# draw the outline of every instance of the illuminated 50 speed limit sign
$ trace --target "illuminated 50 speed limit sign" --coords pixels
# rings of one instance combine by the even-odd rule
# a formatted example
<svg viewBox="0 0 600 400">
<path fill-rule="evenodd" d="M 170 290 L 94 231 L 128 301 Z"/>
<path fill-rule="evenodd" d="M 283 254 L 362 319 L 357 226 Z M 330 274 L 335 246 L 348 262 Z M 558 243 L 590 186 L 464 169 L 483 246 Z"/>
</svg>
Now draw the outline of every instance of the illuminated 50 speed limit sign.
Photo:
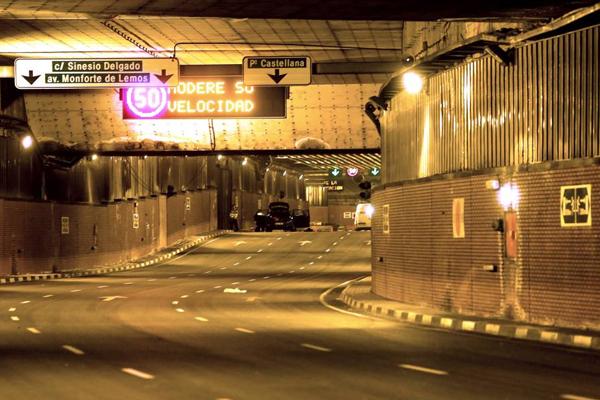
<svg viewBox="0 0 600 400">
<path fill-rule="evenodd" d="M 166 112 L 167 110 L 169 98 L 169 92 L 167 88 L 157 87 L 139 87 L 126 89 L 124 95 L 124 107 L 130 113 L 139 118 L 158 118 Z"/>
</svg>

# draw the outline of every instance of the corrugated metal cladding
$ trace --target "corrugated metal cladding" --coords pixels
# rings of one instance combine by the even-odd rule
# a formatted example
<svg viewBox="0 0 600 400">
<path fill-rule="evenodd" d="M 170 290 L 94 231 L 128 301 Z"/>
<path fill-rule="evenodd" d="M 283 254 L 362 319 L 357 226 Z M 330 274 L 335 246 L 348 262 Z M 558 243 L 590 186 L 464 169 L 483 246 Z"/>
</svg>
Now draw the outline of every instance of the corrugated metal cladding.
<svg viewBox="0 0 600 400">
<path fill-rule="evenodd" d="M 486 55 L 428 78 L 423 92 L 416 96 L 404 92 L 391 99 L 391 109 L 382 117 L 383 139 L 382 151 L 384 183 L 395 182 L 451 172 L 600 156 L 600 26 L 595 26 L 572 33 L 523 45 L 515 49 L 515 64 L 505 66 Z"/>
</svg>

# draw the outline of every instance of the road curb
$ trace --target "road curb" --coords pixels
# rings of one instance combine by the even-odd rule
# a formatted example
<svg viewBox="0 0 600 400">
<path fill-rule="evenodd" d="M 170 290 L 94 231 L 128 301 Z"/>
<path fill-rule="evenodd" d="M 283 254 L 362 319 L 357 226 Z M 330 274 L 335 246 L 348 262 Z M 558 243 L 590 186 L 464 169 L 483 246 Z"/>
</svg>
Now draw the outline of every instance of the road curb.
<svg viewBox="0 0 600 400">
<path fill-rule="evenodd" d="M 47 280 L 89 276 L 96 275 L 133 270 L 158 264 L 167 261 L 180 254 L 209 240 L 222 235 L 228 232 L 227 230 L 220 230 L 197 236 L 193 239 L 188 239 L 176 246 L 160 250 L 157 254 L 144 257 L 138 260 L 115 266 L 109 267 L 101 267 L 88 270 L 76 270 L 57 273 L 20 275 L 0 278 L 0 285 Z"/>
<path fill-rule="evenodd" d="M 385 316 L 409 323 L 445 329 L 483 334 L 508 338 L 563 345 L 581 349 L 600 350 L 600 335 L 591 335 L 587 333 L 575 334 L 562 332 L 558 329 L 553 329 L 549 327 L 544 327 L 524 325 L 517 325 L 513 322 L 505 323 L 498 321 L 473 320 L 468 317 L 461 318 L 451 317 L 422 313 L 383 306 L 369 301 L 357 300 L 348 292 L 354 282 L 352 282 L 342 291 L 340 299 L 348 306 L 374 315 Z"/>
</svg>

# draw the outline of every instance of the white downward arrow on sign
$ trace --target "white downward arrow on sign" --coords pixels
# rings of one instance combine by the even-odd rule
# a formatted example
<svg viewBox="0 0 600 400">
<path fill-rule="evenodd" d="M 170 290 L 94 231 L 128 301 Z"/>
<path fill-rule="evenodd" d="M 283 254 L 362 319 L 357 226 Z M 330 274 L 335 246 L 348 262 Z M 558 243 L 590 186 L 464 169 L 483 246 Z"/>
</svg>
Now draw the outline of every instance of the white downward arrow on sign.
<svg viewBox="0 0 600 400">
<path fill-rule="evenodd" d="M 298 242 L 300 244 L 300 246 L 304 246 L 304 245 L 312 243 L 312 241 L 302 241 Z"/>
<path fill-rule="evenodd" d="M 104 302 L 108 302 L 112 301 L 116 299 L 125 299 L 128 297 L 122 296 L 104 296 L 102 297 L 98 297 Z"/>
</svg>

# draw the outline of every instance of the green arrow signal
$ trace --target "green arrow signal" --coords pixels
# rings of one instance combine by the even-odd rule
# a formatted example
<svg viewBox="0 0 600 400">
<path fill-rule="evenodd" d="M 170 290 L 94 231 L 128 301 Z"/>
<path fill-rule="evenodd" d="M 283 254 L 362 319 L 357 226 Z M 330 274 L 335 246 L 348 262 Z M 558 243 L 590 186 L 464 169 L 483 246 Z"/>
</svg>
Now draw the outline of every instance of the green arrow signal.
<svg viewBox="0 0 600 400">
<path fill-rule="evenodd" d="M 376 176 L 380 174 L 381 170 L 381 169 L 377 167 L 374 167 L 370 169 L 370 173 L 372 176 Z"/>
<path fill-rule="evenodd" d="M 335 177 L 339 176 L 341 173 L 342 172 L 341 169 L 337 168 L 333 168 L 330 172 L 331 175 Z"/>
</svg>

